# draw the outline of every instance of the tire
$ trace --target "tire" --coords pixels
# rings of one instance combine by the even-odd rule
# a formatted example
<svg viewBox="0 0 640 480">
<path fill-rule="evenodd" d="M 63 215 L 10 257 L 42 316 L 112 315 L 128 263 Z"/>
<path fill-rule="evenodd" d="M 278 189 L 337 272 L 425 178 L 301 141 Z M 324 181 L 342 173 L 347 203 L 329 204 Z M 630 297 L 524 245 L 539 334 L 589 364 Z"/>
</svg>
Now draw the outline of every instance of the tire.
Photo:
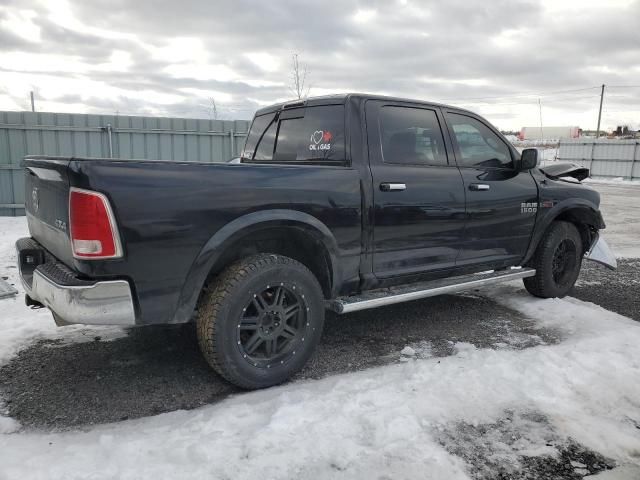
<svg viewBox="0 0 640 480">
<path fill-rule="evenodd" d="M 561 298 L 567 295 L 574 285 L 580 272 L 583 254 L 582 240 L 580 234 L 575 225 L 569 222 L 557 221 L 552 224 L 540 242 L 533 257 L 527 266 L 537 269 L 535 276 L 523 278 L 524 285 L 528 292 L 535 296 L 542 298 L 552 298 L 557 297 Z"/>
<path fill-rule="evenodd" d="M 226 380 L 244 389 L 259 389 L 282 383 L 302 368 L 311 356 L 321 336 L 325 314 L 322 290 L 315 276 L 302 264 L 290 258 L 274 254 L 259 254 L 241 260 L 226 268 L 204 291 L 199 302 L 197 316 L 197 332 L 200 348 L 209 365 Z"/>
</svg>

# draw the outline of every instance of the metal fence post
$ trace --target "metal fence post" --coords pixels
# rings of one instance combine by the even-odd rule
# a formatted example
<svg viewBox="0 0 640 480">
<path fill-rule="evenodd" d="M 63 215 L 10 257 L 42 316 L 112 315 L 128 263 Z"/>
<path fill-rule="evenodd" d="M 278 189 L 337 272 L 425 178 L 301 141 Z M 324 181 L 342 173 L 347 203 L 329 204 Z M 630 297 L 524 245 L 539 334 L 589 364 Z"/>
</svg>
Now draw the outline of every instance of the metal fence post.
<svg viewBox="0 0 640 480">
<path fill-rule="evenodd" d="M 112 131 L 112 126 L 109 122 L 106 127 L 106 129 L 108 137 L 108 142 L 109 158 L 113 158 L 113 152 Z"/>
<path fill-rule="evenodd" d="M 631 167 L 629 177 L 630 181 L 634 179 L 634 169 L 636 158 L 638 154 L 638 145 L 640 145 L 640 141 L 636 141 L 634 147 L 633 154 L 631 162 Z"/>
<path fill-rule="evenodd" d="M 591 156 L 589 166 L 590 177 L 592 174 L 592 168 L 594 160 L 595 151 L 597 139 L 597 136 L 596 139 L 593 140 L 591 152 Z"/>
</svg>

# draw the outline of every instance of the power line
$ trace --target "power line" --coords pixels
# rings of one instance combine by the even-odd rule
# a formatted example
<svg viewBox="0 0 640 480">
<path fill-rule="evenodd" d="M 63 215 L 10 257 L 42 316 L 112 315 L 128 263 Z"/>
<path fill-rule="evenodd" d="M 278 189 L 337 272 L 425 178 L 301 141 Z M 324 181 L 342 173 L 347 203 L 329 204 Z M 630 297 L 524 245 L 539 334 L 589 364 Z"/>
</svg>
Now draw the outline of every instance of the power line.
<svg viewBox="0 0 640 480">
<path fill-rule="evenodd" d="M 492 99 L 511 98 L 515 98 L 533 96 L 544 96 L 557 94 L 570 93 L 585 91 L 596 89 L 600 88 L 600 86 L 596 86 L 592 87 L 589 87 L 577 89 L 567 90 L 552 91 L 542 92 L 535 92 L 519 94 L 494 96 L 478 97 L 454 98 L 443 99 L 443 101 L 453 101 L 476 100 Z"/>
<path fill-rule="evenodd" d="M 489 106 L 494 105 L 510 106 L 523 105 L 537 105 L 537 99 L 531 99 L 530 101 L 508 102 L 488 102 L 484 101 L 478 102 L 453 102 L 462 105 L 476 105 L 480 104 Z M 595 98 L 599 98 L 601 95 L 588 95 L 590 96 L 570 97 L 551 99 L 552 100 L 547 99 L 544 103 L 560 103 L 564 102 Z"/>
</svg>

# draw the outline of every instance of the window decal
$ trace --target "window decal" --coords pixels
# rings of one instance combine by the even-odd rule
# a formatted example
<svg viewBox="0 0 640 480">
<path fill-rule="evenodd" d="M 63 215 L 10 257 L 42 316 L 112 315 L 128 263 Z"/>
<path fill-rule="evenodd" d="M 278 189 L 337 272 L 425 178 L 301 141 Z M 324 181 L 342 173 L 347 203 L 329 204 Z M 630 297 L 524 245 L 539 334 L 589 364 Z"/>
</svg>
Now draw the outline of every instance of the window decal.
<svg viewBox="0 0 640 480">
<path fill-rule="evenodd" d="M 311 134 L 310 138 L 309 151 L 326 150 L 331 150 L 331 141 L 333 137 L 332 133 L 330 131 L 322 130 L 316 130 Z"/>
</svg>

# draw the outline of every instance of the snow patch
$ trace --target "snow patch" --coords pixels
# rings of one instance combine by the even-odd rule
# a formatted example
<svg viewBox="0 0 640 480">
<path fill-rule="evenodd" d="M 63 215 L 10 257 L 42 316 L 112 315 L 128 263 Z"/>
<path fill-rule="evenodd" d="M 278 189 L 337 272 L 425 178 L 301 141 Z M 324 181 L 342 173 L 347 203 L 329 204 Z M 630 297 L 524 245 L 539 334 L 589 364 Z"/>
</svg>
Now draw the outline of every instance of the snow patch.
<svg viewBox="0 0 640 480">
<path fill-rule="evenodd" d="M 413 356 L 417 353 L 416 352 L 412 347 L 408 346 L 406 346 L 401 350 L 400 354 L 404 356 Z"/>
<path fill-rule="evenodd" d="M 7 416 L 7 412 L 6 407 L 0 399 L 0 434 L 4 434 L 13 433 L 20 429 L 20 424 L 15 420 Z"/>
<path fill-rule="evenodd" d="M 8 434 L 13 433 L 19 430 L 20 424 L 15 420 L 11 418 L 4 416 L 0 416 L 0 434 Z"/>
<path fill-rule="evenodd" d="M 401 357 L 399 361 L 406 361 L 411 358 L 420 359 L 425 359 L 433 357 L 432 348 L 431 342 L 423 340 L 411 343 L 405 346 L 400 352 Z M 452 347 L 456 344 L 452 343 Z"/>
<path fill-rule="evenodd" d="M 86 326 L 78 325 L 62 327 L 56 327 L 51 314 L 48 309 L 32 310 L 24 304 L 24 291 L 19 278 L 19 273 L 16 267 L 17 257 L 15 247 L 15 243 L 18 239 L 29 235 L 26 222 L 26 217 L 0 217 L 0 271 L 19 292 L 18 295 L 0 300 L 0 308 L 2 312 L 0 319 L 0 365 L 6 362 L 21 350 L 40 340 L 53 340 L 58 342 L 69 343 L 92 341 L 97 337 L 104 341 L 112 340 L 126 335 L 126 330 L 120 327 L 112 326 Z"/>
<path fill-rule="evenodd" d="M 626 464 L 614 469 L 607 471 L 602 472 L 595 475 L 584 477 L 590 480 L 635 480 L 640 479 L 640 466 L 632 464 Z"/>
<path fill-rule="evenodd" d="M 454 425 L 480 426 L 499 422 L 508 411 L 533 412 L 545 419 L 540 428 L 529 427 L 521 413 L 514 430 L 522 437 L 510 440 L 520 458 L 552 455 L 545 442 L 547 427 L 559 438 L 569 438 L 621 464 L 638 462 L 640 446 L 636 425 L 629 418 L 640 419 L 640 349 L 640 325 L 628 319 L 576 299 L 540 300 L 525 295 L 520 288 L 508 286 L 493 290 L 492 297 L 531 316 L 539 323 L 563 330 L 567 336 L 562 343 L 519 350 L 479 349 L 464 343 L 455 343 L 456 355 L 408 362 L 236 396 L 218 404 L 187 412 L 182 411 L 100 427 L 81 432 L 47 433 L 27 432 L 0 436 L 0 469 L 7 477 L 26 478 L 86 478 L 256 478 L 368 478 L 386 475 L 390 478 L 413 478 L 425 471 L 433 478 L 469 479 L 469 464 L 441 444 L 442 435 Z M 494 437 L 488 442 L 490 454 L 509 459 L 510 448 L 500 446 L 500 438 Z M 454 435 L 454 443 L 463 441 Z"/>
<path fill-rule="evenodd" d="M 610 177 L 606 178 L 604 177 L 600 177 L 592 178 L 594 177 L 589 177 L 582 182 L 589 184 L 616 185 L 640 185 L 640 180 L 631 180 L 627 178 L 621 177 Z"/>
</svg>

